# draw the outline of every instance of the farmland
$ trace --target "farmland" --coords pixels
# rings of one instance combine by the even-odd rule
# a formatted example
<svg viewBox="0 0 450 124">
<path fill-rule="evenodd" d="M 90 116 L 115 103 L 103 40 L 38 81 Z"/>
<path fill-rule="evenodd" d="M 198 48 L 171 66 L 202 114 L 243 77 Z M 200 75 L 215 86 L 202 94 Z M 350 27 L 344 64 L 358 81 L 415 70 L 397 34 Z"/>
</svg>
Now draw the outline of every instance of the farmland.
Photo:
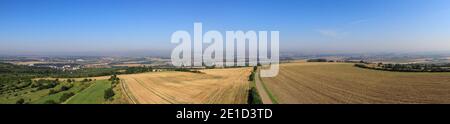
<svg viewBox="0 0 450 124">
<path fill-rule="evenodd" d="M 114 100 L 110 101 L 104 99 L 104 90 L 111 87 L 111 81 L 106 80 L 84 81 L 77 81 L 75 80 L 71 82 L 61 79 L 60 81 L 52 80 L 46 80 L 42 79 L 40 80 L 35 80 L 32 85 L 19 89 L 6 91 L 0 94 L 0 104 L 12 104 L 16 103 L 21 100 L 23 100 L 23 103 L 30 104 L 66 104 L 64 103 L 73 104 L 94 104 L 113 103 L 117 103 L 115 99 L 120 100 L 123 98 L 119 96 L 115 96 Z M 39 82 L 54 82 L 54 86 L 46 88 L 40 88 L 40 86 L 35 86 Z M 48 83 L 44 85 L 49 85 Z"/>
<path fill-rule="evenodd" d="M 266 85 L 270 93 L 274 94 L 278 103 L 291 103 L 295 104 L 300 103 L 387 103 L 450 103 L 450 73 L 437 73 L 415 72 L 390 72 L 353 67 L 353 64 L 345 63 L 309 63 L 301 62 L 299 63 L 289 63 L 280 65 L 280 72 L 278 76 L 271 78 L 262 78 L 263 83 Z"/>
<path fill-rule="evenodd" d="M 198 104 L 243 104 L 247 103 L 247 98 L 249 86 L 248 77 L 251 72 L 252 68 L 232 68 L 230 69 L 209 69 L 203 70 L 199 73 L 189 72 L 178 72 L 172 71 L 153 73 L 147 73 L 123 75 L 119 75 L 119 77 L 123 82 L 125 89 L 136 103 L 147 104 L 151 104 L 155 103 L 160 104 L 171 104 L 184 103 L 189 104 L 193 103 Z"/>
<path fill-rule="evenodd" d="M 104 97 L 104 90 L 105 90 L 111 87 L 111 83 L 109 81 L 105 80 L 100 80 L 102 81 L 98 81 L 94 84 L 77 94 L 70 98 L 66 103 L 69 104 L 96 104 L 105 102 Z"/>
</svg>

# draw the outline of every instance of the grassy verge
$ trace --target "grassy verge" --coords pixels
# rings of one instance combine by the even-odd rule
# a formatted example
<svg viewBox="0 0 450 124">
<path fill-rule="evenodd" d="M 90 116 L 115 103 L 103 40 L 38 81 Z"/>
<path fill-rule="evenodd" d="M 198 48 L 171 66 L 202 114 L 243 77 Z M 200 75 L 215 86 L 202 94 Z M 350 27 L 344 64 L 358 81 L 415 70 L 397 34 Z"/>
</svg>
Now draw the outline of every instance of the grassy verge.
<svg viewBox="0 0 450 124">
<path fill-rule="evenodd" d="M 256 88 L 255 87 L 254 80 L 251 84 L 250 90 L 248 92 L 248 104 L 263 104 L 263 103 L 259 94 Z"/>
<path fill-rule="evenodd" d="M 249 77 L 251 81 L 250 82 L 250 88 L 248 92 L 248 96 L 247 103 L 250 104 L 263 104 L 262 100 L 256 88 L 255 80 L 255 76 L 256 72 L 254 70 Z"/>
<path fill-rule="evenodd" d="M 121 81 L 117 84 L 111 86 L 114 88 L 112 88 L 115 94 L 112 99 L 114 100 L 108 101 L 107 100 L 106 104 L 130 104 L 134 103 L 130 100 L 129 99 L 126 93 L 127 91 L 122 86 L 124 82 L 122 81 Z"/>
<path fill-rule="evenodd" d="M 256 78 L 257 76 L 260 81 L 264 89 L 270 98 L 273 104 L 278 104 L 276 97 L 274 96 L 266 86 L 262 79 L 259 75 L 260 74 L 256 74 Z"/>
</svg>

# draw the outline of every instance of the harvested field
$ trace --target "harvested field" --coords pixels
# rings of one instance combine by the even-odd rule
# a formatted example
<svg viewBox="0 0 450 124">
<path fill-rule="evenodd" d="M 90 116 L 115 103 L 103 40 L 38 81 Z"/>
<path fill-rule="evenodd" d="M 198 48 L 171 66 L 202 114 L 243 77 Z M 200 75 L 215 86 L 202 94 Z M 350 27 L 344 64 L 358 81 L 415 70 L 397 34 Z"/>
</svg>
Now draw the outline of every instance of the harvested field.
<svg viewBox="0 0 450 124">
<path fill-rule="evenodd" d="M 272 94 L 276 97 L 279 103 L 367 103 L 450 103 L 450 73 L 432 73 L 400 72 L 392 72 L 373 70 L 354 67 L 353 64 L 343 63 L 289 63 L 280 65 L 280 71 L 279 75 L 273 78 L 262 78 L 264 83 Z"/>
<path fill-rule="evenodd" d="M 170 104 L 174 103 L 201 104 L 247 104 L 247 94 L 249 87 L 248 77 L 251 72 L 251 68 L 233 68 L 231 69 L 211 69 L 201 70 L 202 73 L 182 72 L 156 72 L 137 74 L 123 75 L 119 75 L 119 78 L 125 83 L 125 89 L 135 102 L 143 104 Z"/>
</svg>

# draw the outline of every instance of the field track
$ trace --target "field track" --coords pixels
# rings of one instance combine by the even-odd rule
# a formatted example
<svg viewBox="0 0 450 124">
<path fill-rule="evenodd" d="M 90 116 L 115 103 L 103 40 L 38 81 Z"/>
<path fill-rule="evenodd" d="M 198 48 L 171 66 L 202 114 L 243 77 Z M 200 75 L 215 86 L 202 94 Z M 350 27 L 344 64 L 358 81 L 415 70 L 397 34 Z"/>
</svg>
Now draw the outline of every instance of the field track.
<svg viewBox="0 0 450 124">
<path fill-rule="evenodd" d="M 263 83 L 260 78 L 259 71 L 260 70 L 259 68 L 255 75 L 256 76 L 255 78 L 255 82 L 256 88 L 260 96 L 263 103 L 264 104 L 273 104 L 272 100 L 271 100 L 267 90 L 264 88 Z"/>
</svg>

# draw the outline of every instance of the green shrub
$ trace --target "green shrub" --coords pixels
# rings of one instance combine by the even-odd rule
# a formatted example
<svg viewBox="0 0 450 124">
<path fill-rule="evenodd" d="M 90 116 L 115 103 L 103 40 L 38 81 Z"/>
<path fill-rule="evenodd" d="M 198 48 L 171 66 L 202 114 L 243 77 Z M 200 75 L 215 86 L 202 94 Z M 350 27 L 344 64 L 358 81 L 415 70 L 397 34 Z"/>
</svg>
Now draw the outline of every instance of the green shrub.
<svg viewBox="0 0 450 124">
<path fill-rule="evenodd" d="M 262 104 L 262 101 L 257 91 L 253 86 L 249 91 L 248 96 L 248 104 Z"/>
<path fill-rule="evenodd" d="M 115 94 L 113 90 L 111 89 L 113 88 L 109 88 L 104 91 L 105 92 L 104 95 L 105 100 L 111 100 L 112 98 Z"/>
<path fill-rule="evenodd" d="M 24 104 L 25 102 L 26 101 L 22 98 L 18 100 L 17 99 L 16 104 Z"/>
<path fill-rule="evenodd" d="M 70 92 L 68 93 L 64 93 L 60 98 L 60 102 L 64 102 L 65 101 L 74 95 L 76 95 L 74 93 Z"/>
</svg>

